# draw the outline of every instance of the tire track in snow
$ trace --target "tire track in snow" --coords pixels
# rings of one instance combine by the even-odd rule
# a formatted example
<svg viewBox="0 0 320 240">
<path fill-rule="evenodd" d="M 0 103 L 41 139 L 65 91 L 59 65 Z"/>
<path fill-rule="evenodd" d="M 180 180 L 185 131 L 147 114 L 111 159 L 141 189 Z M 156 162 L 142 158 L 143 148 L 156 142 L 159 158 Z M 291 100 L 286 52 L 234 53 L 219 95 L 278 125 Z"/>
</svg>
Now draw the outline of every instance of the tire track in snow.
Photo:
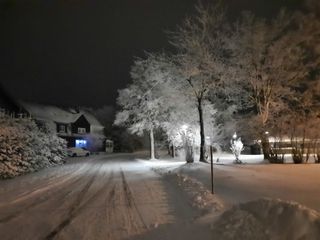
<svg viewBox="0 0 320 240">
<path fill-rule="evenodd" d="M 0 218 L 0 223 L 6 223 L 18 217 L 24 213 L 25 212 L 33 208 L 38 206 L 47 201 L 51 198 L 55 196 L 55 194 L 60 192 L 60 189 L 55 189 L 54 191 L 50 192 L 46 195 L 39 198 L 37 198 L 32 202 L 22 207 L 22 209 L 17 211 L 14 213 L 6 216 L 2 218 Z M 63 185 L 64 188 L 76 184 L 82 180 L 82 176 L 80 176 L 75 179 L 75 180 L 71 182 L 67 182 L 66 185 Z M 67 197 L 72 191 L 73 193 L 73 189 L 71 189 L 64 193 L 58 198 L 55 200 L 60 201 L 61 201 Z M 72 178 L 71 178 L 67 181 L 72 180 Z"/>
<path fill-rule="evenodd" d="M 111 172 L 111 174 L 107 181 L 107 185 L 103 185 L 98 191 L 89 198 L 81 205 L 81 201 L 82 202 L 84 197 L 95 180 L 97 176 L 96 174 L 92 177 L 86 185 L 79 194 L 77 198 L 74 203 L 70 209 L 66 218 L 57 226 L 43 239 L 48 240 L 54 239 L 63 229 L 64 229 L 71 224 L 74 219 L 96 198 L 106 189 L 108 189 L 108 187 L 111 183 L 113 180 L 113 172 Z M 101 167 L 101 165 L 100 167 L 97 171 L 98 173 Z"/>
<path fill-rule="evenodd" d="M 125 202 L 126 202 L 128 217 L 130 218 L 129 220 L 131 224 L 135 225 L 136 230 L 138 230 L 138 226 L 136 226 L 136 222 L 133 214 L 134 214 L 135 211 L 139 218 L 139 219 L 143 226 L 143 228 L 148 229 L 148 227 L 143 218 L 141 213 L 138 208 L 132 193 L 126 180 L 124 173 L 122 169 L 120 169 L 120 172 L 122 180 L 122 185 L 125 197 Z"/>
<path fill-rule="evenodd" d="M 112 230 L 107 232 L 107 239 L 111 239 L 113 238 L 112 235 L 113 234 L 112 229 L 113 228 L 109 226 L 113 226 L 115 219 L 116 213 L 115 215 L 116 209 L 116 197 L 115 199 L 116 193 L 116 189 L 117 185 L 115 184 L 112 188 L 107 197 L 105 202 L 106 204 L 105 213 L 106 211 L 106 225 L 108 226 L 108 230 Z M 101 239 L 103 239 L 102 237 Z M 100 237 L 99 238 L 100 240 Z"/>
<path fill-rule="evenodd" d="M 42 179 L 47 182 L 40 184 L 34 189 L 30 191 L 24 192 L 15 197 L 15 200 L 11 201 L 10 204 L 15 204 L 28 199 L 49 190 L 53 187 L 60 185 L 69 180 L 72 179 L 72 175 L 78 174 L 77 172 L 81 171 L 81 170 L 86 167 L 82 166 L 81 167 L 72 172 L 72 170 L 68 171 L 68 172 L 58 176 L 51 176 L 46 179 Z M 2 207 L 8 205 L 8 203 L 0 203 L 0 207 Z M 10 191 L 13 192 L 14 190 Z M 72 174 L 69 173 L 73 172 L 72 173 Z"/>
</svg>

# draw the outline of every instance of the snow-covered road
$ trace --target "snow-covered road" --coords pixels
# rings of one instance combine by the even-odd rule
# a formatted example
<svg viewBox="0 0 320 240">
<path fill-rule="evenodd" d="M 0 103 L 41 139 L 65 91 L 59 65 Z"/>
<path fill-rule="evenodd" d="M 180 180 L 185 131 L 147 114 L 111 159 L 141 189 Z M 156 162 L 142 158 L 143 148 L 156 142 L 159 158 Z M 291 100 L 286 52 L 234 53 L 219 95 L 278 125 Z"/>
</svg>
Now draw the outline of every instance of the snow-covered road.
<svg viewBox="0 0 320 240">
<path fill-rule="evenodd" d="M 0 235 L 2 240 L 11 239 L 33 239 L 115 239 L 193 239 L 191 232 L 201 236 L 208 236 L 210 231 L 208 227 L 202 225 L 195 228 L 194 219 L 197 214 L 184 196 L 183 192 L 151 170 L 147 165 L 135 160 L 132 155 L 120 154 L 116 155 L 100 155 L 87 158 L 79 158 L 69 159 L 66 165 L 44 170 L 39 172 L 0 182 Z"/>
<path fill-rule="evenodd" d="M 98 155 L 87 158 L 74 158 L 68 159 L 67 164 L 8 180 L 0 181 L 0 240 L 73 239 L 108 239 L 113 240 L 124 239 L 128 240 L 155 239 L 163 240 L 170 239 L 214 239 L 214 221 L 221 213 L 232 205 L 264 197 L 277 198 L 296 201 L 310 208 L 320 210 L 320 194 L 319 190 L 320 165 L 311 164 L 297 165 L 251 164 L 239 165 L 215 165 L 214 172 L 216 196 L 207 192 L 210 188 L 210 169 L 208 164 L 199 163 L 187 164 L 180 160 L 156 161 L 135 160 L 135 156 L 128 154 L 115 154 L 111 155 Z"/>
</svg>

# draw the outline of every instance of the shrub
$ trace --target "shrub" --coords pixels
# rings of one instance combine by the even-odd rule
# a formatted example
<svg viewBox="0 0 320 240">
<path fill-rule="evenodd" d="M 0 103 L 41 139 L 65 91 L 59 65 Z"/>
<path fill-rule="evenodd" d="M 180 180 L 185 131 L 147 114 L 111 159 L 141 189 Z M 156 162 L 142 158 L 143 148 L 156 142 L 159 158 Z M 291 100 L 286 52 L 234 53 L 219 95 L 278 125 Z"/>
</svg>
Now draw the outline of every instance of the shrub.
<svg viewBox="0 0 320 240">
<path fill-rule="evenodd" d="M 66 150 L 66 142 L 47 129 L 39 128 L 33 120 L 27 119 L 13 119 L 5 117 L 0 119 L 0 178 L 11 178 L 26 173 L 36 171 L 43 168 L 63 163 L 66 155 L 65 148 Z"/>
</svg>

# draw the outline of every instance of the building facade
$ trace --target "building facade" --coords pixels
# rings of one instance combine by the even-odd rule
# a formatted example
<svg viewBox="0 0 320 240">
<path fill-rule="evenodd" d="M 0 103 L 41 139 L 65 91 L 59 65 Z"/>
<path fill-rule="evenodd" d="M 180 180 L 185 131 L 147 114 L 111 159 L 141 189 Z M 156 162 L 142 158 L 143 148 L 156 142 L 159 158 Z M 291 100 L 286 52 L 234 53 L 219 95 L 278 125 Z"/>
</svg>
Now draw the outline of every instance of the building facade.
<svg viewBox="0 0 320 240">
<path fill-rule="evenodd" d="M 84 148 L 89 150 L 93 152 L 105 151 L 106 138 L 104 134 L 104 127 L 100 123 L 90 112 L 82 110 L 69 108 L 69 109 L 60 108 L 55 106 L 43 105 L 38 104 L 22 103 L 24 107 L 28 112 L 31 116 L 40 125 L 46 125 L 50 130 L 55 132 L 58 136 L 66 140 L 68 147 L 73 147 Z"/>
</svg>

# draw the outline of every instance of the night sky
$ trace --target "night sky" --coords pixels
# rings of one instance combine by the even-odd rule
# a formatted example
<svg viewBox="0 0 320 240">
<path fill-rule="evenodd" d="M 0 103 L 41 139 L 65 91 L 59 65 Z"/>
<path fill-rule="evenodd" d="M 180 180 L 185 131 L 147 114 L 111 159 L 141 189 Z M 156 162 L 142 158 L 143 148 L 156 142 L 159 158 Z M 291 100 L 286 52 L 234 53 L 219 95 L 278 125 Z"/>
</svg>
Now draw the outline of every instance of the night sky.
<svg viewBox="0 0 320 240">
<path fill-rule="evenodd" d="M 144 51 L 157 51 L 170 48 L 164 30 L 174 30 L 186 15 L 192 14 L 196 0 L 63 0 L 0 0 L 0 82 L 10 94 L 16 98 L 29 101 L 67 106 L 87 106 L 96 107 L 115 104 L 117 95 L 117 89 L 125 87 L 130 81 L 129 70 L 135 56 L 144 56 Z M 296 8 L 301 5 L 301 1 L 297 0 L 224 0 L 233 16 L 239 14 L 241 10 L 250 10 L 261 16 L 270 17 L 282 7 Z"/>
</svg>

